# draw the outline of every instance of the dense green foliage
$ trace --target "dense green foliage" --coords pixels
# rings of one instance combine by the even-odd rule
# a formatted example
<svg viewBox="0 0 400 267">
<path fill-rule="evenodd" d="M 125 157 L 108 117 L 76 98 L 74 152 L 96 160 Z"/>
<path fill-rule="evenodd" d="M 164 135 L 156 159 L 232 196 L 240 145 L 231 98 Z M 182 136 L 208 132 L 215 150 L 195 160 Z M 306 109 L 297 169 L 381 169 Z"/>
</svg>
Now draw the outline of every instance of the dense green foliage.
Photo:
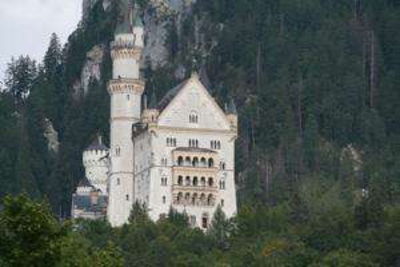
<svg viewBox="0 0 400 267">
<path fill-rule="evenodd" d="M 198 0 L 186 16 L 169 18 L 169 34 L 166 45 L 169 49 L 169 64 L 153 70 L 145 69 L 147 92 L 155 92 L 159 98 L 179 81 L 172 75 L 179 66 L 207 70 L 211 83 L 210 90 L 222 106 L 230 96 L 234 97 L 239 109 L 239 137 L 236 150 L 236 175 L 240 208 L 238 216 L 229 222 L 221 212 L 214 218 L 212 229 L 206 235 L 198 230 L 189 229 L 184 217 L 171 211 L 169 218 L 153 224 L 139 204 L 133 214 L 142 214 L 139 217 L 132 216 L 130 224 L 120 229 L 111 229 L 105 222 L 79 222 L 73 232 L 46 215 L 29 215 L 30 209 L 43 209 L 42 206 L 19 199 L 20 210 L 27 209 L 27 216 L 38 216 L 38 223 L 45 225 L 46 234 L 53 236 L 37 249 L 41 251 L 25 250 L 26 264 L 51 253 L 50 259 L 55 262 L 64 257 L 64 266 L 91 266 L 89 261 L 96 262 L 96 258 L 107 258 L 112 267 L 121 263 L 117 253 L 122 253 L 126 266 L 394 266 L 399 261 L 395 248 L 399 247 L 400 129 L 400 38 L 397 32 L 400 27 L 400 5 L 394 0 Z M 63 217 L 69 215 L 70 197 L 82 174 L 81 152 L 99 131 L 108 139 L 109 99 L 105 84 L 111 78 L 111 61 L 107 52 L 117 20 L 118 6 L 113 5 L 108 13 L 98 3 L 83 23 L 70 37 L 63 50 L 54 34 L 43 62 L 39 65 L 25 56 L 10 62 L 5 83 L 5 91 L 0 92 L 0 198 L 26 191 L 32 198 L 48 199 L 54 213 Z M 86 54 L 95 44 L 106 47 L 100 81 L 92 81 L 86 96 L 74 86 L 79 82 Z M 60 146 L 58 153 L 49 150 L 43 134 L 49 119 L 59 134 Z M 21 248 L 21 238 L 5 251 L 2 242 L 1 261 L 13 264 Z M 7 214 L 7 205 L 14 200 L 7 199 L 0 230 L 16 235 L 9 221 L 16 213 Z M 47 247 L 61 238 L 64 245 L 60 249 Z M 148 1 L 140 1 L 141 7 L 146 8 Z"/>
<path fill-rule="evenodd" d="M 135 204 L 128 224 L 120 228 L 112 228 L 108 223 L 101 221 L 93 221 L 57 222 L 45 204 L 31 202 L 24 196 L 4 199 L 4 210 L 0 217 L 0 266 L 102 266 L 139 266 L 300 266 L 325 266 L 362 267 L 395 266 L 399 259 L 397 249 L 400 245 L 400 210 L 392 207 L 386 208 L 381 214 L 379 226 L 365 228 L 358 226 L 358 216 L 355 211 L 356 207 L 341 198 L 340 191 L 334 185 L 309 184 L 302 190 L 301 195 L 307 195 L 304 207 L 307 211 L 303 221 L 299 222 L 291 215 L 296 211 L 286 202 L 270 208 L 261 204 L 243 206 L 237 216 L 228 220 L 220 208 L 215 214 L 210 228 L 206 233 L 189 227 L 187 215 L 171 210 L 167 217 L 155 223 L 147 216 L 146 208 L 140 204 Z"/>
</svg>

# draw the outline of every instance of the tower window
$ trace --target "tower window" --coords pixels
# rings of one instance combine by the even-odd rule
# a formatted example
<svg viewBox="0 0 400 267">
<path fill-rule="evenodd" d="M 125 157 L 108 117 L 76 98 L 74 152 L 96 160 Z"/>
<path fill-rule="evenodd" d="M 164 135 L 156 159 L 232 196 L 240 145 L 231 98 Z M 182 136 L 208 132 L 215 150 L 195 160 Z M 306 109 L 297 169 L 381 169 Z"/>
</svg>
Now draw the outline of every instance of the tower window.
<svg viewBox="0 0 400 267">
<path fill-rule="evenodd" d="M 166 178 L 165 176 L 161 178 L 161 185 L 166 186 L 168 183 L 167 176 Z"/>
<path fill-rule="evenodd" d="M 166 197 L 164 196 L 163 195 L 162 200 L 163 204 L 167 203 L 166 202 Z"/>
<path fill-rule="evenodd" d="M 120 178 L 117 178 L 117 185 L 120 185 Z"/>
<path fill-rule="evenodd" d="M 224 207 L 224 199 L 221 199 L 221 206 Z"/>
<path fill-rule="evenodd" d="M 126 195 L 126 200 L 129 201 L 129 194 Z"/>
<path fill-rule="evenodd" d="M 115 152 L 116 156 L 120 156 L 121 152 L 121 149 L 118 145 L 115 150 Z"/>
<path fill-rule="evenodd" d="M 130 95 L 128 94 L 127 93 L 126 97 L 129 102 L 130 99 Z"/>
<path fill-rule="evenodd" d="M 226 188 L 226 184 L 225 180 L 220 180 L 220 189 L 223 190 Z"/>
</svg>

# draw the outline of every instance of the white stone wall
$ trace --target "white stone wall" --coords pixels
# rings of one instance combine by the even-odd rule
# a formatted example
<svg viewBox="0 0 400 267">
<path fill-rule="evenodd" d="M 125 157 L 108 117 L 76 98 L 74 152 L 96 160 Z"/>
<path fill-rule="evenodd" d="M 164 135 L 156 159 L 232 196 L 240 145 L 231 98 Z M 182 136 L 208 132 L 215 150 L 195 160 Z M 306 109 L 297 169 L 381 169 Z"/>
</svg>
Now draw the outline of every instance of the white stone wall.
<svg viewBox="0 0 400 267">
<path fill-rule="evenodd" d="M 139 145 L 135 146 L 135 151 L 137 154 L 135 158 L 138 162 L 138 173 L 135 175 L 137 183 L 141 183 L 140 190 L 137 184 L 135 198 L 147 204 L 149 209 L 149 216 L 155 221 L 159 219 L 161 214 L 167 215 L 171 206 L 175 209 L 181 212 L 185 211 L 188 215 L 196 217 L 196 226 L 201 228 L 201 219 L 205 212 L 208 214 L 210 223 L 214 212 L 218 204 L 221 204 L 222 198 L 224 203 L 222 208 L 228 217 L 232 217 L 237 212 L 236 201 L 236 193 L 234 181 L 234 144 L 231 133 L 222 133 L 203 130 L 199 129 L 195 131 L 179 131 L 175 130 L 171 131 L 163 130 L 151 135 L 151 146 L 141 151 L 138 149 Z M 172 185 L 173 185 L 172 168 L 177 163 L 173 161 L 172 155 L 172 151 L 180 147 L 188 147 L 189 139 L 195 139 L 199 141 L 199 147 L 210 149 L 210 142 L 216 140 L 220 141 L 221 147 L 219 150 L 215 150 L 218 154 L 218 158 L 224 159 L 225 165 L 225 170 L 218 171 L 216 184 L 219 188 L 219 179 L 223 177 L 225 181 L 225 189 L 219 189 L 213 207 L 203 206 L 186 206 L 173 204 Z M 177 143 L 176 147 L 170 147 L 166 145 L 166 139 L 171 137 L 176 139 Z M 150 170 L 148 173 L 145 162 L 149 162 L 149 150 L 153 156 Z M 162 185 L 161 178 L 167 178 L 167 185 Z M 147 133 L 142 136 L 150 135 Z M 143 145 L 148 142 L 142 142 Z M 144 139 L 141 135 L 140 139 Z"/>
<path fill-rule="evenodd" d="M 107 150 L 90 150 L 88 151 L 84 151 L 83 156 L 83 164 L 85 168 L 85 174 L 90 182 L 96 189 L 100 189 L 103 194 L 107 195 L 108 171 L 108 165 Z"/>
<path fill-rule="evenodd" d="M 110 163 L 109 186 L 109 202 L 107 214 L 108 218 L 112 226 L 119 226 L 127 222 L 134 202 L 134 153 L 132 137 L 132 125 L 140 121 L 141 114 L 141 94 L 133 92 L 125 86 L 122 86 L 123 90 L 117 91 L 110 91 L 111 100 L 110 129 Z M 113 72 L 114 82 L 124 83 L 124 79 L 139 79 L 139 62 L 132 56 L 132 53 L 127 53 L 128 56 L 117 56 L 113 61 Z M 121 34 L 116 36 L 116 49 L 120 49 L 121 45 L 128 44 L 122 49 L 134 49 L 130 43 L 134 42 L 134 34 Z"/>
</svg>

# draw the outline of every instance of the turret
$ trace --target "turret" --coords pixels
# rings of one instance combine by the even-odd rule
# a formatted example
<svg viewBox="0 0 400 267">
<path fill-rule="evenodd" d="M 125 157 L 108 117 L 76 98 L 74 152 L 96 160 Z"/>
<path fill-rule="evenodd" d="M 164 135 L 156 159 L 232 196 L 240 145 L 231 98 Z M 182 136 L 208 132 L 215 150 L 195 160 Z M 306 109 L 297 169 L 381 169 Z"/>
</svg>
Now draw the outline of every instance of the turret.
<svg viewBox="0 0 400 267">
<path fill-rule="evenodd" d="M 237 109 L 234 101 L 232 97 L 230 97 L 228 105 L 226 107 L 226 114 L 229 121 L 231 125 L 231 129 L 235 131 L 237 131 L 238 121 L 237 113 Z"/>
<path fill-rule="evenodd" d="M 102 194 L 107 194 L 108 172 L 108 148 L 102 143 L 102 138 L 99 134 L 97 137 L 83 153 L 83 163 L 85 170 L 85 175 L 91 185 L 100 190 Z"/>
<path fill-rule="evenodd" d="M 144 123 L 148 123 L 148 124 L 157 122 L 157 119 L 159 115 L 159 112 L 157 108 L 157 101 L 156 96 L 154 90 L 148 104 L 145 105 L 145 109 L 143 111 L 142 118 L 142 122 Z"/>
</svg>

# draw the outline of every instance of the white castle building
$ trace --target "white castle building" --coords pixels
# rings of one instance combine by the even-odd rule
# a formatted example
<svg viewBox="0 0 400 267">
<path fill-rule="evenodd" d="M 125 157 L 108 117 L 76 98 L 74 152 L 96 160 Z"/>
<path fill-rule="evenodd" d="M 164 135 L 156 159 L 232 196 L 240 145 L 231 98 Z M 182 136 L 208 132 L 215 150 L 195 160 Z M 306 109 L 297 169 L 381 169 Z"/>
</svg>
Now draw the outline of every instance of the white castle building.
<svg viewBox="0 0 400 267">
<path fill-rule="evenodd" d="M 206 229 L 209 225 L 215 210 L 219 204 L 229 218 L 237 212 L 234 172 L 235 168 L 234 151 L 237 134 L 237 115 L 233 100 L 224 111 L 216 102 L 201 82 L 199 76 L 195 74 L 171 90 L 157 103 L 153 95 L 149 105 L 144 101 L 144 108 L 141 107 L 145 84 L 140 75 L 140 63 L 144 45 L 143 26 L 139 17 L 134 14 L 135 9 L 129 0 L 123 0 L 123 18 L 117 27 L 114 41 L 111 45 L 111 54 L 113 62 L 113 77 L 108 88 L 111 100 L 110 131 L 110 148 L 107 155 L 109 160 L 108 181 L 108 200 L 107 217 L 112 226 L 120 226 L 128 221 L 133 204 L 137 201 L 146 204 L 151 219 L 156 220 L 167 215 L 171 207 L 176 210 L 187 214 L 192 226 Z M 98 188 L 103 188 L 103 169 L 96 171 L 100 176 Z"/>
</svg>

